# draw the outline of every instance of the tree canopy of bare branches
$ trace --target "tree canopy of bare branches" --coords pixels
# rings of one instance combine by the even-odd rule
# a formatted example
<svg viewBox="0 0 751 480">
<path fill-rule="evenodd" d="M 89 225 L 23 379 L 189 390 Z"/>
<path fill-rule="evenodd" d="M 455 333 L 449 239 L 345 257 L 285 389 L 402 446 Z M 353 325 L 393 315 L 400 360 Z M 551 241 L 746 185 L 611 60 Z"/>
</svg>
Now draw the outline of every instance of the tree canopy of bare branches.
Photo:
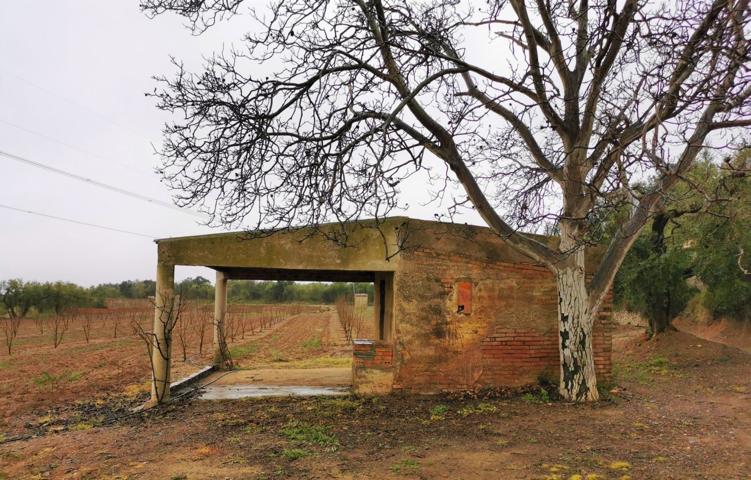
<svg viewBox="0 0 751 480">
<path fill-rule="evenodd" d="M 240 0 L 142 0 L 142 9 L 153 15 L 170 12 L 184 16 L 197 34 L 220 20 L 241 14 L 250 17 L 249 32 L 236 46 L 210 57 L 202 73 L 190 73 L 176 60 L 176 75 L 162 78 L 154 94 L 159 107 L 178 118 L 166 127 L 161 173 L 184 205 L 204 204 L 217 223 L 230 224 L 252 221 L 256 227 L 283 228 L 296 224 L 384 216 L 399 207 L 400 184 L 414 175 L 425 175 L 439 200 L 454 188 L 461 193 L 453 198 L 449 215 L 461 208 L 475 208 L 487 225 L 520 251 L 549 268 L 557 277 L 560 309 L 561 393 L 570 400 L 592 400 L 598 398 L 590 343 L 593 320 L 624 257 L 662 196 L 680 181 L 701 150 L 709 146 L 732 149 L 750 124 L 749 0 L 688 0 L 670 3 L 640 0 L 492 0 L 487 2 L 452 0 L 278 0 L 258 11 Z M 595 241 L 593 223 L 606 211 L 626 205 L 630 212 L 589 281 L 585 278 L 583 246 Z M 544 224 L 553 225 L 561 239 L 556 249 L 522 233 Z M 273 75 L 256 75 L 260 64 L 274 67 Z M 648 190 L 632 188 L 636 181 L 650 179 Z"/>
</svg>

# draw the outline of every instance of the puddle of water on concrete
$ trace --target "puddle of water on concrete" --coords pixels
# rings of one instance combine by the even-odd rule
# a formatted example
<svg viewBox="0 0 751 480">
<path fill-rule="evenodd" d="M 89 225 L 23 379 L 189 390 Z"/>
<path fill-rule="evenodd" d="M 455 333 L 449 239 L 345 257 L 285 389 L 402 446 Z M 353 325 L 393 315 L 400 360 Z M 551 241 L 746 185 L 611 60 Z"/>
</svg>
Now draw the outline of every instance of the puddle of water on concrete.
<svg viewBox="0 0 751 480">
<path fill-rule="evenodd" d="M 339 396 L 348 395 L 351 390 L 347 387 L 330 387 L 296 386 L 256 385 L 212 385 L 204 388 L 202 393 L 199 399 L 206 400 L 219 400 L 249 398 L 300 396 Z"/>
</svg>

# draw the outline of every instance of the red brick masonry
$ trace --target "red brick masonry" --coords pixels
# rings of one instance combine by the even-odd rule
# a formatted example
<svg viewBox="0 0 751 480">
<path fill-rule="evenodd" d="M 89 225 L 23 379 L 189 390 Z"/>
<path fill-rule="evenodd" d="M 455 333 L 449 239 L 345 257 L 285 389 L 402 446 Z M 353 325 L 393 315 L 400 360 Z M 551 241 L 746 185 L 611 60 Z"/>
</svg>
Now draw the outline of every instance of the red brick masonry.
<svg viewBox="0 0 751 480">
<path fill-rule="evenodd" d="M 551 380 L 557 380 L 559 358 L 558 333 L 542 334 L 532 331 L 520 329 L 497 329 L 493 334 L 485 338 L 481 346 L 483 365 L 482 379 L 484 384 L 520 384 L 536 382 L 540 372 L 546 372 L 551 376 Z M 599 379 L 608 379 L 611 374 L 611 349 L 610 332 L 605 331 L 604 325 L 597 325 L 593 340 L 593 348 L 597 373 Z"/>
<path fill-rule="evenodd" d="M 353 359 L 355 368 L 361 368 L 390 369 L 393 365 L 393 349 L 391 345 L 367 340 L 355 340 L 353 347 Z"/>
</svg>

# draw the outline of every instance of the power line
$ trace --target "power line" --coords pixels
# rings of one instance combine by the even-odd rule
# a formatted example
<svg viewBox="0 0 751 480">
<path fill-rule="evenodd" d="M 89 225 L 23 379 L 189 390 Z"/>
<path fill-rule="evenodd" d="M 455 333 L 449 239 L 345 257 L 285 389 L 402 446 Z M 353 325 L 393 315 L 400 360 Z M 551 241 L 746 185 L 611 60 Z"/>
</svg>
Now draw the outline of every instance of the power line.
<svg viewBox="0 0 751 480">
<path fill-rule="evenodd" d="M 86 177 L 47 165 L 33 160 L 0 150 L 0 155 L 13 160 L 55 173 L 61 175 L 96 186 L 144 201 L 195 216 L 206 218 L 204 214 L 179 207 L 170 203 L 127 190 Z"/>
<path fill-rule="evenodd" d="M 3 119 L 0 119 L 0 123 L 7 125 L 11 127 L 39 137 L 53 143 L 56 143 L 65 147 L 79 152 L 85 155 L 96 158 L 108 162 L 112 162 L 112 159 L 103 156 L 58 139 L 42 132 L 25 127 Z M 126 165 L 121 162 L 116 162 L 119 167 L 126 169 Z"/>
<path fill-rule="evenodd" d="M 34 82 L 15 73 L 1 68 L 0 71 L 19 80 L 28 85 L 46 93 L 51 96 L 55 97 L 81 109 L 87 110 L 97 116 L 118 128 L 126 131 L 130 134 L 140 139 L 146 135 L 137 132 L 136 131 L 126 126 L 120 124 L 108 116 L 97 111 L 92 108 L 82 104 L 73 99 L 58 93 Z"/>
<path fill-rule="evenodd" d="M 148 238 L 153 240 L 155 236 L 106 226 L 71 219 L 23 209 L 7 205 L 0 204 L 0 208 L 38 216 L 76 224 L 86 226 L 112 231 L 122 233 Z"/>
</svg>

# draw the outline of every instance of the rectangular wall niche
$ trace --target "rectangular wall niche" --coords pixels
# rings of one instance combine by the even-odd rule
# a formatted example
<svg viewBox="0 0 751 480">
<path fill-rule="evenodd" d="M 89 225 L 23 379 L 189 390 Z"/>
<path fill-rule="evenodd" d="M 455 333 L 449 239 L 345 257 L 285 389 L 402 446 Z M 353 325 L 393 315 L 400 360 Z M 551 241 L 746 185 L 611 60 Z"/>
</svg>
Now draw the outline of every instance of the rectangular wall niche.
<svg viewBox="0 0 751 480">
<path fill-rule="evenodd" d="M 469 315 L 472 311 L 472 283 L 468 282 L 457 282 L 457 313 L 461 313 Z"/>
</svg>

